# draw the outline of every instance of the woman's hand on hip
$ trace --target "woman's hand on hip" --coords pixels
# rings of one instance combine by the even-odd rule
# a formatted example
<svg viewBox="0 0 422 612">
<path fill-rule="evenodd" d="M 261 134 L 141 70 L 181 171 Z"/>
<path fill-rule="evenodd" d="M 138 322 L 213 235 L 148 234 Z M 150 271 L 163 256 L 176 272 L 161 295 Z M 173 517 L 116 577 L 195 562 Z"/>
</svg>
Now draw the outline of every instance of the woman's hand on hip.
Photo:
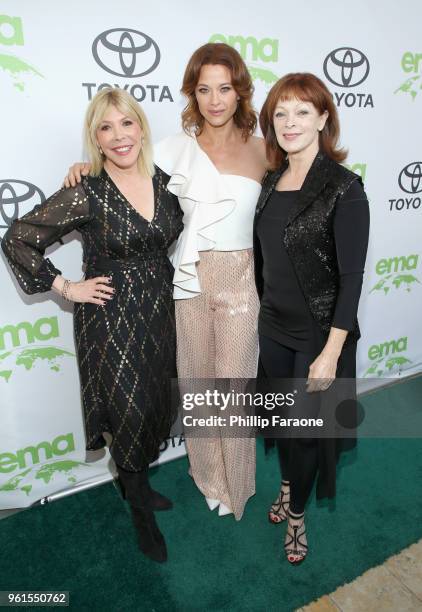
<svg viewBox="0 0 422 612">
<path fill-rule="evenodd" d="M 99 305 L 105 305 L 107 300 L 112 300 L 115 291 L 114 288 L 109 285 L 110 279 L 107 277 L 98 277 L 86 280 L 82 280 L 78 282 L 71 282 L 69 289 L 69 299 L 72 301 L 82 303 L 91 303 Z"/>
<path fill-rule="evenodd" d="M 81 303 L 90 303 L 104 306 L 107 300 L 111 300 L 115 292 L 114 288 L 110 286 L 110 277 L 97 277 L 76 282 L 71 282 L 65 279 L 61 276 L 57 276 L 54 280 L 52 287 L 54 291 L 66 299 L 70 301 Z"/>
</svg>

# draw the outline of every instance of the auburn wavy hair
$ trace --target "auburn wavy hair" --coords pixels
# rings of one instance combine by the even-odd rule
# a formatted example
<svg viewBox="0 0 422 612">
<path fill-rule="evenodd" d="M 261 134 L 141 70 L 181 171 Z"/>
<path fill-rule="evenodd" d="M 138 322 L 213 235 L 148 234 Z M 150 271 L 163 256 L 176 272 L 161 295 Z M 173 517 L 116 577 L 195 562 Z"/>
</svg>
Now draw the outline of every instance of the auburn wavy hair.
<svg viewBox="0 0 422 612">
<path fill-rule="evenodd" d="M 337 162 L 342 162 L 347 156 L 347 151 L 337 147 L 340 134 L 339 120 L 337 110 L 330 92 L 326 86 L 318 77 L 311 73 L 289 73 L 276 82 L 270 91 L 260 113 L 259 122 L 266 144 L 266 154 L 272 168 L 278 168 L 286 157 L 286 153 L 278 143 L 274 128 L 274 112 L 279 101 L 297 99 L 312 103 L 320 115 L 327 111 L 328 115 L 325 125 L 319 136 L 319 147 L 327 156 Z"/>
<path fill-rule="evenodd" d="M 182 112 L 182 125 L 185 132 L 189 134 L 193 131 L 197 136 L 203 131 L 204 119 L 200 112 L 195 93 L 195 89 L 198 83 L 201 68 L 205 65 L 224 65 L 230 70 L 233 87 L 240 99 L 238 106 L 233 118 L 236 126 L 240 129 L 245 140 L 254 133 L 257 123 L 257 115 L 252 105 L 252 98 L 254 89 L 251 77 L 241 56 L 234 48 L 224 43 L 207 43 L 196 50 L 191 57 L 185 71 L 181 91 L 187 98 L 187 104 Z"/>
</svg>

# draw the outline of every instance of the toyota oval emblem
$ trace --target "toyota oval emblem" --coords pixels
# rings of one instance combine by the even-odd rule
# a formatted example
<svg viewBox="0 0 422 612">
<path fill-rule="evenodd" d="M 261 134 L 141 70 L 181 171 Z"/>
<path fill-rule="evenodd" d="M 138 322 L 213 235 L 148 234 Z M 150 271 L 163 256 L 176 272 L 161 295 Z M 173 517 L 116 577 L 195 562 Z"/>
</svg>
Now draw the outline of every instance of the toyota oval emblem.
<svg viewBox="0 0 422 612">
<path fill-rule="evenodd" d="M 133 78 L 147 75 L 157 67 L 160 61 L 160 51 L 158 46 L 154 40 L 146 34 L 136 30 L 127 28 L 115 28 L 106 31 L 98 35 L 93 42 L 92 47 L 93 56 L 97 64 L 106 71 L 116 76 Z"/>
<path fill-rule="evenodd" d="M 404 192 L 414 194 L 422 192 L 422 162 L 420 161 L 418 162 L 412 162 L 402 169 L 399 175 L 398 179 L 398 183 L 400 187 Z"/>
<path fill-rule="evenodd" d="M 358 49 L 347 47 L 343 47 L 335 50 L 328 54 L 324 61 L 323 68 L 325 75 L 330 82 L 335 85 L 348 88 L 357 86 L 363 82 L 367 78 L 370 68 L 369 62 L 366 56 Z"/>
<path fill-rule="evenodd" d="M 43 192 L 36 186 L 31 183 L 25 181 L 13 179 L 4 179 L 0 181 L 0 229 L 3 230 L 9 227 L 15 219 L 32 209 L 36 205 L 45 200 Z M 25 203 L 24 210 L 19 207 Z"/>
</svg>

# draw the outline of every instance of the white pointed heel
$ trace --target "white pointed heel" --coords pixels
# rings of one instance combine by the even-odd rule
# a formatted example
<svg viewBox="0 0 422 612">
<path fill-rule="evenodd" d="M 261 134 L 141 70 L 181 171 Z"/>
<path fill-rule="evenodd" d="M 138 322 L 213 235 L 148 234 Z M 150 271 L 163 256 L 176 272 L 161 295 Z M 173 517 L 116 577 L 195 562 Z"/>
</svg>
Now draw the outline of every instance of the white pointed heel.
<svg viewBox="0 0 422 612">
<path fill-rule="evenodd" d="M 231 509 L 228 508 L 225 504 L 221 503 L 220 504 L 218 514 L 219 516 L 223 516 L 228 515 L 233 513 Z"/>
<path fill-rule="evenodd" d="M 205 497 L 205 499 L 210 510 L 212 511 L 217 508 L 220 504 L 220 502 L 219 500 Z"/>
</svg>

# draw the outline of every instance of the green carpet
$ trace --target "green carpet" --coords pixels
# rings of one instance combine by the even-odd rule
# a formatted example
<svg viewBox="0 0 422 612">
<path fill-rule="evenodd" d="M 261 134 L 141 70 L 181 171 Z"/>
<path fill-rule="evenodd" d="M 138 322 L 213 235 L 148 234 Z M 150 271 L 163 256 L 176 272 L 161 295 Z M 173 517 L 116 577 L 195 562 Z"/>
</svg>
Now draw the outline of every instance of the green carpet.
<svg viewBox="0 0 422 612">
<path fill-rule="evenodd" d="M 334 504 L 310 502 L 307 518 L 310 553 L 303 565 L 291 567 L 284 557 L 282 547 L 285 528 L 267 523 L 266 511 L 277 491 L 279 480 L 275 452 L 265 457 L 260 441 L 257 456 L 257 493 L 247 506 L 244 518 L 237 524 L 231 516 L 219 518 L 215 512 L 211 513 L 187 473 L 187 460 L 183 458 L 156 469 L 152 477 L 153 486 L 171 496 L 175 503 L 175 510 L 157 515 L 168 544 L 170 561 L 162 566 L 147 560 L 137 550 L 127 508 L 112 484 L 74 495 L 44 507 L 36 507 L 1 521 L 0 589 L 38 590 L 49 589 L 70 591 L 71 609 L 97 611 L 192 611 L 196 610 L 274 612 L 293 610 L 351 580 L 422 537 L 422 443 L 420 439 L 359 440 L 357 450 L 345 455 L 339 470 L 338 496 Z M 419 404 L 422 393 L 422 376 L 365 397 L 362 401 L 365 407 L 393 402 L 398 408 Z"/>
</svg>

